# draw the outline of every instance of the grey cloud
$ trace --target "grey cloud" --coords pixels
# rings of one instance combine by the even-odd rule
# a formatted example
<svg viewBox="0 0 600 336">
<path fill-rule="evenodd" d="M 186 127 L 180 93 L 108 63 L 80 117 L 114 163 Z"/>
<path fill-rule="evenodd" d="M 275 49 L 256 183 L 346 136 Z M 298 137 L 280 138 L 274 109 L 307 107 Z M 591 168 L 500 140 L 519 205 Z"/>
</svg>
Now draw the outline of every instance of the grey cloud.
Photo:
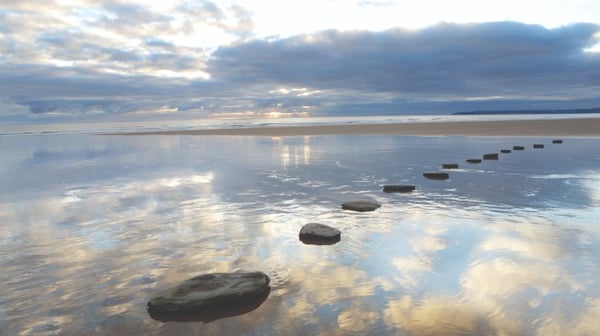
<svg viewBox="0 0 600 336">
<path fill-rule="evenodd" d="M 524 92 L 532 95 L 555 94 L 564 91 L 565 86 L 591 87 L 596 91 L 600 81 L 600 57 L 596 54 L 584 54 L 582 49 L 595 43 L 594 33 L 600 31 L 600 26 L 591 24 L 578 24 L 555 29 L 509 22 L 463 25 L 453 24 L 440 24 L 423 30 L 413 31 L 396 29 L 383 32 L 352 31 L 348 32 L 328 31 L 273 41 L 255 40 L 221 48 L 215 52 L 207 70 L 216 77 L 225 80 L 251 82 L 258 80 L 276 83 L 317 88 L 337 88 L 364 91 L 382 91 L 426 97 L 430 95 L 454 96 L 517 95 Z"/>
<path fill-rule="evenodd" d="M 143 72 L 147 70 L 190 71 L 204 70 L 207 53 L 204 46 L 177 45 L 172 41 L 166 40 L 171 35 L 194 33 L 194 25 L 211 25 L 237 35 L 246 36 L 250 33 L 251 14 L 240 7 L 221 7 L 210 1 L 189 2 L 187 7 L 180 7 L 170 13 L 161 13 L 154 11 L 149 7 L 125 1 L 116 0 L 97 2 L 80 0 L 71 7 L 61 6 L 52 2 L 45 3 L 36 10 L 35 6 L 19 6 L 9 3 L 0 4 L 0 30 L 7 35 L 0 42 L 1 60 L 10 63 L 34 64 L 52 62 L 56 64 L 82 63 L 101 72 Z M 60 20 L 59 17 L 68 15 L 76 20 Z M 80 22 L 75 25 L 68 22 Z"/>
<path fill-rule="evenodd" d="M 117 100 L 121 101 L 129 99 L 134 101 L 144 97 L 154 97 L 164 95 L 180 98 L 181 85 L 174 80 L 163 79 L 159 84 L 155 78 L 147 76 L 126 76 L 102 74 L 83 68 L 62 68 L 43 66 L 21 65 L 19 66 L 0 66 L 0 90 L 4 96 L 9 97 L 16 102 L 32 106 L 32 111 L 39 113 L 51 111 L 59 107 L 58 103 L 71 101 L 80 102 L 87 100 L 107 101 L 108 102 Z M 49 102 L 47 107 L 41 106 L 42 102 Z"/>
<path fill-rule="evenodd" d="M 149 47 L 153 47 L 165 49 L 169 50 L 173 50 L 175 48 L 174 44 L 171 43 L 167 41 L 161 39 L 150 37 L 144 39 L 144 44 Z"/>
<path fill-rule="evenodd" d="M 108 115 L 121 114 L 146 110 L 162 105 L 161 101 L 166 103 L 166 99 L 155 99 L 149 95 L 138 95 L 134 98 L 131 96 L 122 96 L 114 95 L 106 97 L 101 95 L 91 95 L 84 96 L 28 98 L 20 100 L 18 104 L 28 107 L 30 113 L 40 115 L 49 113 L 61 115 L 77 115 L 81 116 L 92 115 Z"/>
<path fill-rule="evenodd" d="M 229 31 L 238 35 L 242 37 L 249 37 L 254 29 L 254 23 L 252 13 L 244 8 L 240 6 L 231 6 L 230 10 L 233 16 L 237 18 L 236 24 L 230 27 Z"/>
<path fill-rule="evenodd" d="M 17 98 L 30 97 L 44 98 L 49 97 L 87 97 L 91 95 L 100 96 L 143 95 L 154 89 L 160 90 L 165 87 L 172 88 L 173 92 L 177 92 L 178 83 L 174 80 L 163 79 L 159 84 L 154 77 L 146 76 L 128 76 L 100 73 L 85 68 L 37 66 L 33 65 L 18 65 L 16 66 L 0 66 L 0 87 L 4 95 Z"/>
<path fill-rule="evenodd" d="M 186 70 L 199 70 L 203 68 L 206 54 L 202 49 L 180 47 L 167 43 L 163 43 L 158 40 L 147 40 L 144 47 L 126 49 L 120 46 L 111 46 L 110 41 L 91 36 L 84 33 L 70 30 L 65 30 L 41 35 L 36 41 L 37 45 L 43 48 L 45 56 L 54 59 L 75 62 L 87 62 L 93 59 L 94 65 L 87 65 L 100 71 L 108 69 L 118 69 L 129 73 L 132 69 L 132 65 L 138 68 L 146 67 L 156 69 L 179 71 Z"/>
<path fill-rule="evenodd" d="M 331 30 L 313 34 L 272 40 L 245 39 L 229 46 L 223 46 L 211 54 L 200 47 L 181 46 L 157 33 L 165 24 L 170 30 L 169 16 L 149 14 L 142 8 L 112 2 L 108 7 L 96 7 L 98 24 L 110 25 L 108 9 L 131 15 L 132 23 L 114 21 L 112 32 L 140 42 L 136 47 L 130 47 L 83 29 L 55 24 L 36 34 L 37 26 L 24 23 L 22 34 L 8 34 L 9 38 L 0 41 L 0 99 L 12 112 L 0 111 L 0 118 L 13 118 L 27 110 L 27 117 L 40 118 L 49 115 L 77 116 L 142 114 L 162 106 L 179 110 L 177 116 L 203 116 L 216 112 L 273 110 L 291 112 L 310 109 L 311 113 L 325 115 L 352 114 L 356 115 L 418 113 L 437 113 L 489 109 L 586 108 L 600 106 L 600 53 L 585 53 L 581 50 L 596 42 L 599 25 L 577 24 L 555 29 L 509 22 L 464 25 L 442 24 L 415 31 L 396 29 L 380 32 Z M 232 16 L 242 18 L 249 13 L 243 9 L 224 7 L 206 1 L 194 3 L 196 7 L 179 8 L 190 22 L 204 18 L 216 25 Z M 162 69 L 174 72 L 204 70 L 211 74 L 211 80 L 168 78 L 157 75 Z M 73 62 L 70 66 L 58 67 L 39 61 L 40 57 Z M 307 88 L 310 94 L 302 95 L 303 91 L 281 89 Z M 235 21 L 228 29 L 235 29 L 240 21 Z M 137 25 L 132 21 L 150 18 Z"/>
<path fill-rule="evenodd" d="M 179 7 L 180 12 L 185 13 L 188 19 L 188 25 L 191 27 L 198 23 L 210 25 L 242 37 L 248 37 L 252 32 L 254 25 L 252 13 L 243 7 L 235 5 L 227 6 L 219 6 L 216 2 L 206 1 L 190 1 L 186 2 Z"/>
<path fill-rule="evenodd" d="M 183 14 L 184 20 L 194 22 L 198 18 L 189 13 L 158 13 L 147 7 L 126 1 L 88 1 L 80 0 L 67 7 L 51 1 L 40 3 L 40 6 L 26 5 L 22 2 L 3 2 L 0 6 L 0 30 L 4 35 L 0 40 L 0 99 L 9 103 L 10 109 L 0 110 L 1 118 L 14 117 L 26 109 L 37 118 L 48 114 L 84 115 L 88 112 L 109 114 L 151 111 L 161 106 L 179 107 L 184 101 L 189 103 L 183 109 L 192 110 L 209 105 L 217 107 L 224 103 L 223 92 L 238 94 L 235 89 L 221 90 L 225 87 L 219 83 L 214 83 L 209 87 L 200 79 L 191 86 L 189 81 L 181 78 L 175 79 L 163 77 L 166 70 L 175 75 L 204 70 L 208 55 L 203 46 L 179 45 L 168 36 L 183 33 L 175 22 L 181 17 L 172 16 Z M 206 21 L 199 24 L 220 24 L 233 19 L 235 30 L 248 12 L 233 7 L 220 9 L 213 2 L 203 1 L 204 7 Z M 72 20 L 59 20 L 67 14 Z M 240 20 L 234 20 L 236 15 L 240 15 Z"/>
<path fill-rule="evenodd" d="M 21 104 L 29 107 L 29 111 L 34 114 L 55 113 L 60 113 L 64 115 L 75 114 L 79 114 L 80 116 L 92 113 L 100 113 L 113 112 L 115 106 L 119 106 L 119 109 L 124 112 L 134 110 L 132 104 L 127 101 L 120 101 L 112 99 L 75 99 L 58 98 L 54 99 L 38 99 L 22 101 Z"/>
<path fill-rule="evenodd" d="M 159 13 L 149 10 L 148 7 L 141 4 L 137 4 L 127 1 L 103 1 L 100 6 L 101 9 L 107 11 L 112 14 L 116 18 L 112 20 L 123 23 L 127 23 L 139 25 L 148 22 L 155 22 L 168 21 L 170 20 L 169 16 L 164 13 Z"/>
<path fill-rule="evenodd" d="M 199 2 L 189 2 L 185 3 L 180 7 L 184 10 L 189 11 L 196 15 L 200 17 L 211 17 L 217 19 L 224 19 L 225 15 L 221 9 L 214 2 L 208 1 L 201 1 Z"/>
<path fill-rule="evenodd" d="M 0 66 L 0 106 L 10 107 L 0 109 L 0 120 L 7 121 L 48 120 L 64 120 L 99 119 L 131 115 L 136 118 L 151 118 L 164 116 L 161 111 L 163 107 L 176 110 L 169 118 L 204 117 L 214 111 L 231 111 L 239 109 L 243 106 L 252 106 L 250 97 L 239 100 L 230 97 L 243 97 L 243 92 L 229 85 L 204 81 L 196 81 L 192 84 L 188 81 L 175 78 L 159 78 L 151 76 L 106 74 L 85 68 L 24 65 Z"/>
<path fill-rule="evenodd" d="M 6 38 L 10 39 L 16 36 L 11 35 L 14 34 L 21 38 L 29 39 L 33 37 L 38 33 L 50 29 L 54 29 L 66 26 L 65 22 L 56 17 L 52 11 L 51 3 L 45 3 L 38 6 L 30 4 L 24 6 L 10 7 L 3 3 L 0 3 L 0 31 L 7 34 Z"/>
</svg>

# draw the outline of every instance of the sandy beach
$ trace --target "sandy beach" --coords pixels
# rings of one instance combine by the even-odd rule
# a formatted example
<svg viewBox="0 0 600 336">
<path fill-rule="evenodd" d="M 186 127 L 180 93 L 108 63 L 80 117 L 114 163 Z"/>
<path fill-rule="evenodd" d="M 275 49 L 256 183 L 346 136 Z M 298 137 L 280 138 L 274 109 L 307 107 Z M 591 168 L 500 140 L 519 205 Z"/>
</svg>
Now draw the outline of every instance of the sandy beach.
<svg viewBox="0 0 600 336">
<path fill-rule="evenodd" d="M 592 137 L 600 136 L 600 118 L 574 118 L 572 119 L 528 120 L 498 121 L 465 121 L 373 124 L 318 125 L 284 126 L 253 127 L 249 128 L 175 130 L 121 133 L 123 135 L 220 135 L 243 136 L 290 136 L 313 135 L 355 134 L 374 135 L 388 135 L 436 136 L 569 136 Z"/>
</svg>

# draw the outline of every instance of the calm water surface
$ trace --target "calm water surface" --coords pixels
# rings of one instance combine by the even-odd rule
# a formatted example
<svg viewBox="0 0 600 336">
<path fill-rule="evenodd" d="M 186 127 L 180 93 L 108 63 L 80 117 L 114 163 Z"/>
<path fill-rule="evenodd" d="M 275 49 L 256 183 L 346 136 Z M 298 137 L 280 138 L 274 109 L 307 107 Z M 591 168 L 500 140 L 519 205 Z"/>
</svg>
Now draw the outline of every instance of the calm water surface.
<svg viewBox="0 0 600 336">
<path fill-rule="evenodd" d="M 287 137 L 101 136 L 75 134 L 67 135 L 17 135 L 0 137 L 0 335 L 199 335 L 382 334 L 405 335 L 594 335 L 600 327 L 600 138 L 565 139 L 565 144 L 552 145 L 549 138 L 356 136 Z M 145 308 L 149 297 L 186 279 L 207 272 L 228 272 L 238 270 L 263 271 L 271 277 L 272 291 L 261 307 L 247 314 L 206 323 L 157 322 L 149 317 Z M 300 226 L 313 221 L 340 228 L 343 240 L 332 246 L 305 245 L 297 239 Z M 355 213 L 339 209 L 341 201 L 352 200 L 377 200 L 383 207 L 372 213 Z M 468 165 L 463 160 L 522 144 L 527 150 L 501 155 L 500 160 Z M 425 180 L 421 173 L 438 170 L 443 162 L 461 163 L 448 181 Z M 415 184 L 418 190 L 409 194 L 384 194 L 382 184 Z M 545 149 L 532 149 L 532 143 L 546 143 Z"/>
</svg>

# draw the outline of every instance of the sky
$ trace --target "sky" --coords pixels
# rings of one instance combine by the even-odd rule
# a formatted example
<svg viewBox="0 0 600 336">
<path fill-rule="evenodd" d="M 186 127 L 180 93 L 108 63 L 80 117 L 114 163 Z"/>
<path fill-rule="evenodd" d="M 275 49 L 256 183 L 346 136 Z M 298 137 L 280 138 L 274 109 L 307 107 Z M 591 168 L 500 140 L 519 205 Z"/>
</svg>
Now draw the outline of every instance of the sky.
<svg viewBox="0 0 600 336">
<path fill-rule="evenodd" d="M 435 114 L 478 110 L 600 108 L 600 1 L 592 0 L 447 1 L 335 0 L 274 1 L 251 0 L 197 1 L 69 0 L 1 0 L 0 5 L 0 123 L 19 123 L 214 118 Z"/>
</svg>

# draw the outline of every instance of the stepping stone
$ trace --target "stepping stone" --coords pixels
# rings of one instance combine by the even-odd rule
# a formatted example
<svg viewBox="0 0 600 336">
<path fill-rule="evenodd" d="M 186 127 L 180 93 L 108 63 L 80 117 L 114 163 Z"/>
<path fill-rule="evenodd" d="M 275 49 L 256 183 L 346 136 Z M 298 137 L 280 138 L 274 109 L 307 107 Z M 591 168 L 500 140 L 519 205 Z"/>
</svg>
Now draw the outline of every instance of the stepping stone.
<svg viewBox="0 0 600 336">
<path fill-rule="evenodd" d="M 508 153 L 511 153 L 511 150 L 509 149 L 503 149 L 502 148 L 501 153 L 506 153 L 504 154 Z"/>
<path fill-rule="evenodd" d="M 518 150 L 523 150 L 526 148 L 523 146 L 513 146 L 513 150 L 517 151 Z"/>
<path fill-rule="evenodd" d="M 562 144 L 563 142 L 563 140 L 557 139 L 556 139 L 551 142 L 554 144 Z"/>
<path fill-rule="evenodd" d="M 467 159 L 466 162 L 473 164 L 477 164 L 482 162 L 482 160 L 480 159 Z"/>
<path fill-rule="evenodd" d="M 544 148 L 544 145 L 542 144 L 535 144 L 534 143 L 533 148 L 539 149 Z"/>
<path fill-rule="evenodd" d="M 458 169 L 459 167 L 459 165 L 455 163 L 444 163 L 442 166 L 443 169 Z"/>
<path fill-rule="evenodd" d="M 334 244 L 340 241 L 341 237 L 341 233 L 339 230 L 329 226 L 317 223 L 310 223 L 303 226 L 300 231 L 299 235 L 299 239 L 306 244 L 323 245 L 329 245 Z"/>
<path fill-rule="evenodd" d="M 270 292 L 270 278 L 262 272 L 249 272 L 247 273 L 216 273 L 200 275 L 185 281 L 179 285 L 165 290 L 149 300 L 148 305 L 148 312 L 152 318 L 161 321 L 199 321 L 208 322 L 219 318 L 238 315 L 251 311 L 262 304 Z"/>
<path fill-rule="evenodd" d="M 395 192 L 402 193 L 406 193 L 414 191 L 416 187 L 412 185 L 384 185 L 383 187 L 383 191 L 387 193 L 391 193 Z"/>
<path fill-rule="evenodd" d="M 445 180 L 449 178 L 449 174 L 444 172 L 425 172 L 427 173 L 423 173 L 423 175 L 425 178 L 437 180 Z"/>
<path fill-rule="evenodd" d="M 356 211 L 360 212 L 373 211 L 377 209 L 382 205 L 376 202 L 364 201 L 349 201 L 351 202 L 346 202 L 341 205 L 343 210 L 349 210 Z"/>
<path fill-rule="evenodd" d="M 492 153 L 488 154 L 484 154 L 483 157 L 484 160 L 498 160 L 499 156 L 499 154 L 497 153 Z"/>
</svg>

